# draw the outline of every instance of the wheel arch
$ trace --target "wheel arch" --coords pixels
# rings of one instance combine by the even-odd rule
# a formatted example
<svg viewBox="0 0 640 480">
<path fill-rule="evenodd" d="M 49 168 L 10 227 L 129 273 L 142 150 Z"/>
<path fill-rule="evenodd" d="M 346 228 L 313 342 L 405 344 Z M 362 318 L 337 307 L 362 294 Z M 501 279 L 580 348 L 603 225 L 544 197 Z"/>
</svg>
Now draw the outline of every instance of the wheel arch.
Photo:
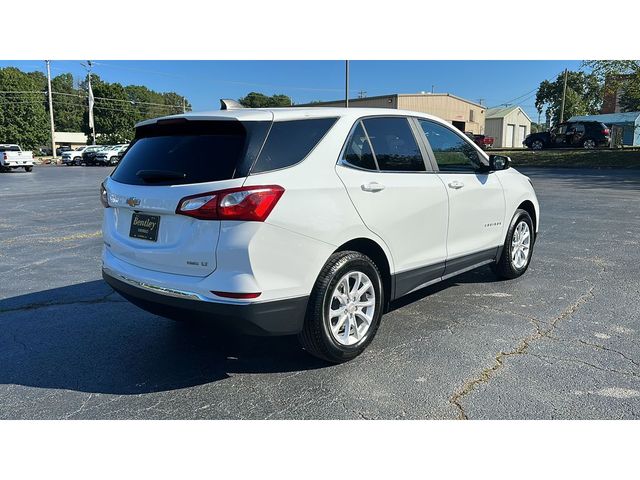
<svg viewBox="0 0 640 480">
<path fill-rule="evenodd" d="M 534 227 L 537 233 L 538 228 L 537 217 L 537 213 L 534 204 L 530 200 L 526 200 L 522 202 L 521 202 L 518 208 L 527 211 L 531 217 L 533 222 Z"/>
<path fill-rule="evenodd" d="M 361 237 L 347 241 L 337 248 L 334 253 L 337 252 L 350 250 L 359 252 L 369 257 L 376 265 L 380 271 L 384 290 L 385 306 L 388 305 L 393 294 L 393 286 L 391 268 L 391 263 L 384 250 L 377 242 L 369 238 Z"/>
</svg>

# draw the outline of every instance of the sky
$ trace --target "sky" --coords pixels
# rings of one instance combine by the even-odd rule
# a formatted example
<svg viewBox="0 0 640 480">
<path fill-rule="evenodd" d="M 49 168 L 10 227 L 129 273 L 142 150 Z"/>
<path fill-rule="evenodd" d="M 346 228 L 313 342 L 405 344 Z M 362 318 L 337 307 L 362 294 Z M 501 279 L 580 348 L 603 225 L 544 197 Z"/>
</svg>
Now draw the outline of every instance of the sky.
<svg viewBox="0 0 640 480">
<path fill-rule="evenodd" d="M 108 82 L 141 85 L 160 92 L 173 91 L 186 97 L 195 111 L 218 110 L 220 98 L 238 99 L 253 90 L 267 94 L 287 94 L 298 104 L 317 100 L 344 99 L 345 65 L 343 60 L 331 61 L 316 60 L 302 61 L 187 61 L 137 61 L 93 60 L 93 72 Z M 535 92 L 540 82 L 546 79 L 553 80 L 565 68 L 576 70 L 580 68 L 581 60 L 555 61 L 530 60 L 514 61 L 489 60 L 447 61 L 350 61 L 350 97 L 355 98 L 361 90 L 368 96 L 426 91 L 449 93 L 492 107 L 507 103 L 521 105 L 534 122 L 539 118 L 535 107 Z M 51 61 L 52 76 L 68 72 L 79 78 L 86 75 L 86 69 L 81 64 L 82 60 Z M 44 61 L 29 60 L 25 61 L 0 61 L 0 67 L 14 66 L 26 71 L 46 71 Z"/>
</svg>

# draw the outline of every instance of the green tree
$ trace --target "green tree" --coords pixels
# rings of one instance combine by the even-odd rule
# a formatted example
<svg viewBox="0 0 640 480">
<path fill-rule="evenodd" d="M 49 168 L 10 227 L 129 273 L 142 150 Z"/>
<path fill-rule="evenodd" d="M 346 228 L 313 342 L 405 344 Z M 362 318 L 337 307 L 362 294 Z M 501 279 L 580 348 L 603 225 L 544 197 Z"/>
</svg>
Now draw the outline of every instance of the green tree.
<svg viewBox="0 0 640 480">
<path fill-rule="evenodd" d="M 283 94 L 277 94 L 272 96 L 268 96 L 258 92 L 251 92 L 245 96 L 239 99 L 238 102 L 245 107 L 250 108 L 287 107 L 293 105 L 291 98 Z"/>
<path fill-rule="evenodd" d="M 96 144 L 111 144 L 128 142 L 134 137 L 134 126 L 136 122 L 136 110 L 133 103 L 129 98 L 125 89 L 121 84 L 102 81 L 99 76 L 94 74 L 92 78 L 92 88 L 95 99 L 94 110 L 94 119 L 96 135 Z M 91 135 L 88 122 L 88 108 L 84 115 L 83 129 L 86 134 Z M 88 89 L 85 81 L 82 86 Z"/>
<path fill-rule="evenodd" d="M 596 75 L 583 72 L 568 71 L 567 86 L 564 113 L 565 120 L 575 115 L 585 115 L 598 113 L 602 100 L 602 87 Z M 537 91 L 535 105 L 539 113 L 544 112 L 547 117 L 552 119 L 552 123 L 558 123 L 560 119 L 564 80 L 564 73 L 560 73 L 553 82 L 546 80 L 541 83 Z"/>
<path fill-rule="evenodd" d="M 0 116 L 0 142 L 13 143 L 19 144 L 23 149 L 33 149 L 46 145 L 50 140 L 48 112 L 45 108 L 46 98 L 44 91 L 46 80 L 41 72 L 25 73 L 14 67 L 0 68 L 0 93 Z M 6 92 L 29 92 L 27 93 L 4 93 Z"/>
<path fill-rule="evenodd" d="M 531 125 L 531 133 L 535 133 L 547 131 L 547 127 L 545 124 L 541 123 L 532 122 Z"/>
<path fill-rule="evenodd" d="M 52 79 L 54 122 L 56 131 L 69 132 L 81 132 L 83 125 L 83 115 L 86 104 L 81 97 L 82 92 L 74 87 L 73 76 L 69 73 L 65 73 L 57 76 Z"/>
<path fill-rule="evenodd" d="M 612 93 L 622 88 L 622 91 L 619 102 L 622 111 L 640 111 L 640 60 L 600 60 L 598 61 L 587 61 L 583 62 L 583 66 L 590 68 L 593 74 L 597 76 L 604 85 L 605 93 Z"/>
</svg>

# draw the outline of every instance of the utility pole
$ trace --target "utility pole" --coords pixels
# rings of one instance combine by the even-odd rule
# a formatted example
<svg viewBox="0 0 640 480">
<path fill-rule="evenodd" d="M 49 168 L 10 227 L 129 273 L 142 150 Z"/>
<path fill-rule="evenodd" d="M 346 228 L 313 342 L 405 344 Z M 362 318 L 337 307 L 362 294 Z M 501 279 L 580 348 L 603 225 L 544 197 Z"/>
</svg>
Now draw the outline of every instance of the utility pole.
<svg viewBox="0 0 640 480">
<path fill-rule="evenodd" d="M 184 96 L 183 97 L 183 114 L 186 113 L 186 100 Z"/>
<path fill-rule="evenodd" d="M 560 115 L 560 119 L 559 123 L 563 123 L 564 119 L 565 102 L 566 96 L 567 83 L 568 73 L 568 69 L 565 69 L 564 76 L 564 82 L 562 98 Z"/>
<path fill-rule="evenodd" d="M 349 106 L 349 60 L 346 60 L 345 63 L 345 107 L 348 108 Z"/>
<path fill-rule="evenodd" d="M 431 92 L 433 94 L 435 89 L 435 85 L 432 85 Z"/>
<path fill-rule="evenodd" d="M 358 98 L 366 98 L 367 96 L 367 92 L 362 90 L 361 89 L 358 93 Z"/>
<path fill-rule="evenodd" d="M 50 60 L 45 60 L 47 69 L 48 93 L 48 98 L 50 118 L 50 129 L 51 137 L 52 155 L 55 160 L 57 157 L 56 153 L 55 140 L 55 131 L 53 110 L 52 93 L 51 79 L 50 66 Z"/>
<path fill-rule="evenodd" d="M 486 99 L 482 98 L 479 98 L 478 101 L 479 104 L 483 106 L 484 106 L 483 101 Z"/>
</svg>

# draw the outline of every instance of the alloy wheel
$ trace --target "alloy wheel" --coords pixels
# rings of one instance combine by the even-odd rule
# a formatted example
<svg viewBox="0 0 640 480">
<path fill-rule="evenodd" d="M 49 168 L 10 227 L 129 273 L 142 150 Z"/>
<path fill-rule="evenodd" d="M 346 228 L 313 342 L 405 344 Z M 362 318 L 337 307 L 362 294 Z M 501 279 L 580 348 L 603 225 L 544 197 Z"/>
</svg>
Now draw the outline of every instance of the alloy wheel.
<svg viewBox="0 0 640 480">
<path fill-rule="evenodd" d="M 349 346 L 357 344 L 364 339 L 373 321 L 376 305 L 375 289 L 372 281 L 365 273 L 358 271 L 351 271 L 343 276 L 337 284 L 333 291 L 327 313 L 329 322 L 329 329 L 332 336 L 339 344 Z"/>
<path fill-rule="evenodd" d="M 531 235 L 529 225 L 524 221 L 520 221 L 517 225 L 514 231 L 511 244 L 511 260 L 514 267 L 519 270 L 523 268 L 526 264 L 529 256 L 530 250 Z"/>
</svg>

